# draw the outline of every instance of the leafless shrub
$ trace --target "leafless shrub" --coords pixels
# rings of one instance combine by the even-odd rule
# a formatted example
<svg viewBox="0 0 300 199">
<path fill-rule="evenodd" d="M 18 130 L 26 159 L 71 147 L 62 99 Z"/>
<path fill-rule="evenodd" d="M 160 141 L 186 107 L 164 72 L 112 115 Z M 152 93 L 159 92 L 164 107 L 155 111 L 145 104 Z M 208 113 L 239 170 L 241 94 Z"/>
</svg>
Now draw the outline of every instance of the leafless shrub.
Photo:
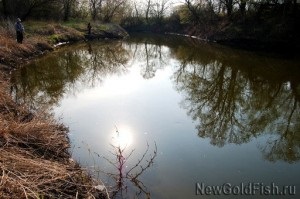
<svg viewBox="0 0 300 199">
<path fill-rule="evenodd" d="M 131 184 L 139 190 L 135 193 L 140 198 L 142 194 L 146 198 L 150 198 L 150 194 L 151 195 L 146 186 L 139 178 L 142 174 L 154 164 L 154 160 L 157 155 L 157 146 L 155 142 L 153 151 L 150 155 L 149 152 L 150 146 L 147 142 L 147 147 L 145 151 L 141 157 L 132 167 L 128 168 L 125 165 L 135 151 L 134 149 L 130 152 L 128 156 L 124 155 L 126 147 L 122 149 L 121 146 L 110 145 L 115 149 L 112 153 L 115 158 L 114 161 L 102 156 L 110 165 L 116 169 L 117 173 L 109 173 L 101 170 L 100 172 L 102 172 L 112 178 L 115 182 L 114 186 L 109 187 L 110 198 L 124 197 L 124 192 L 127 192 L 127 186 L 128 182 L 133 183 Z M 94 153 L 99 157 L 102 157 L 98 153 Z M 118 135 L 120 133 L 116 130 Z"/>
</svg>

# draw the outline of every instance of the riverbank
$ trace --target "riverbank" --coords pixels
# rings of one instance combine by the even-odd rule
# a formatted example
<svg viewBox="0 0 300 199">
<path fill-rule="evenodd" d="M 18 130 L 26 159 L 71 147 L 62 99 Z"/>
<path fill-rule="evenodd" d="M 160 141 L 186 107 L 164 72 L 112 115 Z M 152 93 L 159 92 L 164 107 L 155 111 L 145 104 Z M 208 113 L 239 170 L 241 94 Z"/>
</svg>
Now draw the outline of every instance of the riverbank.
<svg viewBox="0 0 300 199">
<path fill-rule="evenodd" d="M 71 156 L 68 150 L 70 146 L 68 138 L 68 129 L 62 125 L 53 120 L 51 116 L 40 113 L 31 113 L 25 105 L 16 104 L 11 98 L 9 92 L 9 82 L 2 80 L 7 78 L 2 72 L 0 83 L 0 166 L 1 170 L 0 185 L 0 192 L 1 198 L 94 198 L 106 198 L 95 188 L 98 184 L 91 179 L 87 172 L 71 159 Z"/>
<path fill-rule="evenodd" d="M 286 19 L 285 20 L 273 18 L 268 20 L 260 21 L 256 21 L 256 19 L 250 19 L 232 21 L 227 19 L 221 19 L 217 21 L 211 25 L 209 25 L 204 28 L 200 26 L 198 27 L 187 26 L 184 30 L 185 33 L 206 39 L 206 40 L 235 48 L 243 49 L 253 51 L 275 52 L 280 53 L 294 53 L 300 49 L 300 41 L 298 35 L 300 32 L 296 27 L 298 22 L 294 20 L 290 20 Z"/>
<path fill-rule="evenodd" d="M 249 12 L 248 14 L 243 16 L 239 13 L 233 13 L 230 17 L 214 13 L 195 16 L 195 19 L 189 15 L 185 16 L 177 10 L 170 17 L 159 21 L 151 20 L 147 22 L 147 20 L 143 18 L 131 18 L 121 24 L 128 32 L 148 32 L 173 34 L 192 37 L 204 41 L 217 43 L 235 48 L 253 51 L 271 52 L 287 54 L 296 54 L 300 49 L 300 40 L 298 35 L 300 34 L 300 11 L 290 13 L 283 15 L 275 10 L 274 11 L 261 14 Z M 198 14 L 203 13 L 199 11 Z"/>
<path fill-rule="evenodd" d="M 295 54 L 299 51 L 300 47 L 300 41 L 298 35 L 299 33 L 290 27 L 286 27 L 283 23 L 276 25 L 276 28 L 272 27 L 272 25 L 244 23 L 234 23 L 230 22 L 223 20 L 225 21 L 220 21 L 216 24 L 211 24 L 205 27 L 186 24 L 177 29 L 172 29 L 165 25 L 162 25 L 158 28 L 151 30 L 147 27 L 132 28 L 125 29 L 131 33 L 138 32 L 150 32 L 162 34 L 166 34 L 177 35 L 186 37 L 190 37 L 196 39 L 207 42 L 217 43 L 223 45 L 245 50 L 254 51 L 289 54 Z"/>
<path fill-rule="evenodd" d="M 64 42 L 73 42 L 87 39 L 84 29 L 84 24 L 76 24 L 76 28 L 72 27 L 75 23 L 64 24 L 41 22 L 28 22 L 24 23 L 26 32 L 24 42 L 20 44 L 16 42 L 13 26 L 12 22 L 3 22 L 0 26 L 0 169 L 0 192 L 1 198 L 106 198 L 102 190 L 98 190 L 100 186 L 103 190 L 104 188 L 102 184 L 93 180 L 86 171 L 82 168 L 72 159 L 69 151 L 70 145 L 68 137 L 68 129 L 62 124 L 60 124 L 49 115 L 41 110 L 34 112 L 30 111 L 26 104 L 18 104 L 12 100 L 10 90 L 9 75 L 11 71 L 23 65 L 32 59 L 43 54 L 54 50 L 57 43 Z M 113 37 L 120 38 L 120 34 L 127 35 L 121 28 L 115 25 L 98 25 L 94 30 L 93 34 L 100 38 Z"/>
<path fill-rule="evenodd" d="M 120 39 L 128 36 L 127 32 L 119 26 L 115 24 L 102 24 L 96 23 L 92 24 L 92 33 L 88 36 L 86 29 L 86 24 L 82 22 L 67 22 L 62 24 L 58 23 L 52 23 L 36 21 L 24 22 L 25 30 L 25 39 L 21 45 L 16 42 L 13 22 L 8 21 L 0 23 L 0 70 L 10 70 L 19 66 L 25 63 L 29 60 L 35 57 L 53 50 L 57 45 L 57 44 L 73 42 L 95 39 Z"/>
</svg>

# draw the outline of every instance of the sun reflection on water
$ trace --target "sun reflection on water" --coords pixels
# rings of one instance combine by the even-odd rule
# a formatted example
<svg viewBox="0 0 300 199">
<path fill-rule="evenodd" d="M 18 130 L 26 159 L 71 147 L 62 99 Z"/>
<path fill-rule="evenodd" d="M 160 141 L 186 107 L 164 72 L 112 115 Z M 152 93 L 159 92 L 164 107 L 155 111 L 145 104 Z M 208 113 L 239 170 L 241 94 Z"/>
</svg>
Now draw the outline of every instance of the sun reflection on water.
<svg viewBox="0 0 300 199">
<path fill-rule="evenodd" d="M 116 147 L 121 147 L 119 148 L 124 149 L 132 145 L 133 141 L 133 139 L 132 130 L 128 127 L 120 127 L 122 128 L 118 128 L 113 132 L 112 137 L 112 145 Z"/>
</svg>

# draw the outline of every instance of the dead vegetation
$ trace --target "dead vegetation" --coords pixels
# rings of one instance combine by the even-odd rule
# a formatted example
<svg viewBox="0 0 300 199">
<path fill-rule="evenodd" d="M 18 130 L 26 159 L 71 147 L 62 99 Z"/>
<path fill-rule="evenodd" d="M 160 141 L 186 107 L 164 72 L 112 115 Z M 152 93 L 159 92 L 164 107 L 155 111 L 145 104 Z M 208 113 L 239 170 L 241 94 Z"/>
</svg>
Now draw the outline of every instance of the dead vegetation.
<svg viewBox="0 0 300 199">
<path fill-rule="evenodd" d="M 0 199 L 13 198 L 104 198 L 107 196 L 97 189 L 99 183 L 94 181 L 85 170 L 72 160 L 68 150 L 70 146 L 67 134 L 68 130 L 62 125 L 57 123 L 51 116 L 44 113 L 31 112 L 25 105 L 14 102 L 10 94 L 9 73 L 12 69 L 16 68 L 25 63 L 30 59 L 47 51 L 53 50 L 52 44 L 63 41 L 78 41 L 84 38 L 83 34 L 74 29 L 57 24 L 53 24 L 44 22 L 41 23 L 25 24 L 25 38 L 22 44 L 16 42 L 14 27 L 13 22 L 7 21 L 0 21 Z"/>
<path fill-rule="evenodd" d="M 31 57 L 42 54 L 44 51 L 53 49 L 43 38 L 39 37 L 32 37 L 26 38 L 24 39 L 24 43 L 22 44 L 17 43 L 15 37 L 15 33 L 9 27 L 12 25 L 8 24 L 2 24 L 2 26 L 0 26 L 0 64 L 2 64 L 13 68 L 24 62 L 30 57 Z"/>
<path fill-rule="evenodd" d="M 23 44 L 19 44 L 15 41 L 15 37 L 11 23 L 7 22 L 6 24 L 0 24 L 0 199 L 11 198 L 104 198 L 101 192 L 95 189 L 95 183 L 86 172 L 70 159 L 70 155 L 68 151 L 69 145 L 69 141 L 67 135 L 67 129 L 61 125 L 56 123 L 51 117 L 44 114 L 32 113 L 23 105 L 17 104 L 13 101 L 9 92 L 8 74 L 4 72 L 16 67 L 20 64 L 25 63 L 27 59 L 32 57 L 52 48 L 44 38 L 36 35 L 25 39 Z"/>
<path fill-rule="evenodd" d="M 5 66 L 9 68 L 14 68 L 21 64 L 24 64 L 27 60 L 31 58 L 42 54 L 48 51 L 52 51 L 53 49 L 52 45 L 59 42 L 74 41 L 84 40 L 84 34 L 72 28 L 53 23 L 39 22 L 30 22 L 24 23 L 25 29 L 25 36 L 24 40 L 22 44 L 17 43 L 14 28 L 14 23 L 11 21 L 0 21 L 0 65 L 1 63 L 0 69 L 3 69 Z"/>
<path fill-rule="evenodd" d="M 51 44 L 55 44 L 61 42 L 68 42 L 84 40 L 84 33 L 77 30 L 73 28 L 61 25 L 62 24 L 54 23 L 38 22 L 34 21 L 30 21 L 23 24 L 27 27 L 28 27 L 27 32 L 28 32 L 28 36 L 31 37 L 42 36 L 47 42 Z"/>
<path fill-rule="evenodd" d="M 69 145 L 69 141 L 67 135 L 67 129 L 57 123 L 49 116 L 32 114 L 23 106 L 15 104 L 12 100 L 8 92 L 8 84 L 4 79 L 2 74 L 0 74 L 0 199 L 9 198 L 104 198 L 102 194 L 95 189 L 95 184 L 86 172 L 81 169 L 75 162 L 70 159 L 70 155 L 68 151 Z"/>
</svg>

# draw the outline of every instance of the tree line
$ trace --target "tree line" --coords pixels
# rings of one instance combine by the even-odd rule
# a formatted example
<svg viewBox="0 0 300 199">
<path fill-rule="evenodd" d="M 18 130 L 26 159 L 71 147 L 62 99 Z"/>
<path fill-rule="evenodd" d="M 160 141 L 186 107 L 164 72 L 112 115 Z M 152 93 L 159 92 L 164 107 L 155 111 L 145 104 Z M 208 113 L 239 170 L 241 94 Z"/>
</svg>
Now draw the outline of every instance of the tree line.
<svg viewBox="0 0 300 199">
<path fill-rule="evenodd" d="M 276 34 L 279 35 L 285 31 L 293 32 L 299 24 L 300 19 L 299 8 L 299 3 L 295 0 L 182 0 L 181 3 L 174 3 L 175 0 L 73 0 L 0 0 L 0 18 L 14 18 L 19 17 L 23 20 L 29 19 L 46 20 L 62 20 L 67 21 L 71 19 L 80 19 L 107 22 L 115 22 L 120 24 L 129 30 L 148 30 L 156 32 L 178 32 L 188 29 L 201 29 L 207 32 L 218 29 L 224 22 L 231 23 L 237 23 L 246 22 L 242 29 L 247 29 L 248 24 L 255 24 L 259 23 L 263 24 L 267 21 L 269 28 L 278 25 Z M 262 24 L 260 28 L 265 28 Z M 283 33 L 287 35 L 291 33 Z"/>
<path fill-rule="evenodd" d="M 235 16 L 244 17 L 248 14 L 255 14 L 259 17 L 266 13 L 270 13 L 283 16 L 292 15 L 297 15 L 299 4 L 296 0 L 183 0 L 181 4 L 174 6 L 173 0 L 147 0 L 143 1 L 133 0 L 0 0 L 0 15 L 5 18 L 15 16 L 25 19 L 29 18 L 44 19 L 53 19 L 68 20 L 72 17 L 75 18 L 89 18 L 93 20 L 100 20 L 109 22 L 115 20 L 120 22 L 129 19 L 139 19 L 150 23 L 150 21 L 162 21 L 169 17 L 177 18 L 183 22 L 187 22 L 198 23 L 203 18 L 219 16 L 226 16 L 230 18 Z"/>
<path fill-rule="evenodd" d="M 33 19 L 50 20 L 62 20 L 67 21 L 71 18 L 100 20 L 108 22 L 112 21 L 112 19 L 118 17 L 124 11 L 127 0 L 0 0 L 0 17 L 4 18 L 19 17 L 25 20 L 29 18 Z"/>
<path fill-rule="evenodd" d="M 297 0 L 185 0 L 185 5 L 188 10 L 190 15 L 195 18 L 199 18 L 203 12 L 210 12 L 211 14 L 215 14 L 221 16 L 225 15 L 230 18 L 236 16 L 240 17 L 244 17 L 248 14 L 252 14 L 261 15 L 267 12 L 278 15 L 282 16 L 286 16 L 290 14 L 296 15 L 298 10 L 299 3 L 297 3 Z M 183 6 L 181 10 L 185 9 Z"/>
</svg>

